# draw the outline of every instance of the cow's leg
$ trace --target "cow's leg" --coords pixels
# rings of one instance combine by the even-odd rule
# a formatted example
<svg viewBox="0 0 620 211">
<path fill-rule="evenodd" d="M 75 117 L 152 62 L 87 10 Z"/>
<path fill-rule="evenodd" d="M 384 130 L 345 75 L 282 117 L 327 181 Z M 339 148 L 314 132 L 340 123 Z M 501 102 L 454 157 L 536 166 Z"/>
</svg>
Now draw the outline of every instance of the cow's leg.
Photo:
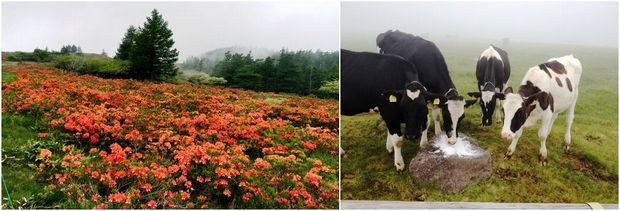
<svg viewBox="0 0 620 211">
<path fill-rule="evenodd" d="M 495 109 L 496 119 L 496 123 L 502 123 L 503 118 L 501 112 L 502 105 L 501 100 L 497 99 L 497 103 L 500 105 L 496 105 Z"/>
<path fill-rule="evenodd" d="M 514 152 L 515 152 L 517 143 L 518 143 L 520 136 L 522 135 L 523 129 L 520 130 L 515 133 L 515 134 L 514 138 L 513 138 L 506 154 L 505 155 L 505 159 L 510 159 Z"/>
<path fill-rule="evenodd" d="M 565 151 L 568 152 L 571 144 L 571 127 L 574 120 L 574 116 L 575 104 L 574 102 L 569 108 L 567 111 L 566 119 L 566 123 L 565 142 Z"/>
<path fill-rule="evenodd" d="M 440 123 L 439 118 L 438 118 L 441 111 L 439 107 L 434 105 L 433 104 L 432 111 L 432 118 L 434 122 L 435 134 L 436 135 L 440 135 L 441 133 L 441 127 Z"/>
<path fill-rule="evenodd" d="M 422 134 L 420 140 L 420 148 L 421 148 L 427 144 L 428 142 L 428 137 L 427 132 L 428 134 L 428 128 L 430 127 L 431 121 L 427 121 L 427 124 L 425 128 L 422 132 Z"/>
<path fill-rule="evenodd" d="M 399 134 L 392 134 L 389 139 L 391 140 L 394 150 L 394 164 L 398 172 L 399 171 L 403 171 L 404 169 L 404 162 L 402 157 L 401 150 L 403 143 L 403 137 L 398 135 Z"/>
<path fill-rule="evenodd" d="M 389 154 L 393 153 L 394 148 L 392 142 L 390 133 L 388 130 L 387 135 L 386 144 L 386 148 Z"/>
<path fill-rule="evenodd" d="M 554 122 L 557 117 L 557 114 L 553 114 L 549 117 L 548 115 L 543 116 L 542 120 L 542 124 L 538 132 L 538 134 L 540 141 L 539 160 L 541 165 L 544 166 L 547 164 L 547 157 L 546 140 L 550 132 Z"/>
</svg>

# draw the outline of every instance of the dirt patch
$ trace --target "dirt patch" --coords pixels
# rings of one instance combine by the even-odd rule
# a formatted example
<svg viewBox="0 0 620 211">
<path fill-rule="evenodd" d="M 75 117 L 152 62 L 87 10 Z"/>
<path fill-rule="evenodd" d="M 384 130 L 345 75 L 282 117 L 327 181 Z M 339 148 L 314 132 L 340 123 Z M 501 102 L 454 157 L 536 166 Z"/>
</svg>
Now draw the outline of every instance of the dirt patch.
<svg viewBox="0 0 620 211">
<path fill-rule="evenodd" d="M 576 171 L 583 172 L 583 173 L 591 175 L 594 179 L 598 180 L 602 180 L 614 183 L 617 183 L 618 179 L 617 175 L 609 174 L 604 171 L 605 167 L 601 164 L 595 161 L 587 155 L 579 153 L 569 153 L 567 156 L 570 161 L 572 169 Z"/>
<path fill-rule="evenodd" d="M 602 138 L 600 134 L 592 133 L 593 132 L 588 132 L 584 137 L 587 142 L 596 144 L 597 145 L 601 146 L 602 144 Z"/>
<path fill-rule="evenodd" d="M 499 178 L 503 180 L 510 180 L 515 179 L 518 177 L 518 173 L 511 169 L 507 168 L 499 168 L 495 170 L 495 175 Z"/>
</svg>

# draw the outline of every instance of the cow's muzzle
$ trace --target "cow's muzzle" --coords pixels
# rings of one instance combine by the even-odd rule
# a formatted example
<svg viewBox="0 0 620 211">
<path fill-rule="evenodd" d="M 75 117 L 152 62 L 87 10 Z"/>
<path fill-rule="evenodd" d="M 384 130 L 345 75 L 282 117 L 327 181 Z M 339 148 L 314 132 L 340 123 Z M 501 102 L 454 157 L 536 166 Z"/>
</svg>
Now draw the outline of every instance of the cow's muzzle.
<svg viewBox="0 0 620 211">
<path fill-rule="evenodd" d="M 406 133 L 405 138 L 410 140 L 414 140 L 420 137 L 420 135 L 412 134 L 407 134 Z"/>
<path fill-rule="evenodd" d="M 501 134 L 502 138 L 507 140 L 510 141 L 514 138 L 515 134 L 514 136 L 514 133 L 508 132 L 502 132 Z"/>
</svg>

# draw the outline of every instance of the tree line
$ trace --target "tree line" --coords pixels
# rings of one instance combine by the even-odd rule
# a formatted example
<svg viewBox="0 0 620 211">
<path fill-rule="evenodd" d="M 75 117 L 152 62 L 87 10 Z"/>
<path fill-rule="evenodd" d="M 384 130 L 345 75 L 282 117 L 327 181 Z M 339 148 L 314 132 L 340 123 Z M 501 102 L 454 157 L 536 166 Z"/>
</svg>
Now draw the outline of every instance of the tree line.
<svg viewBox="0 0 620 211">
<path fill-rule="evenodd" d="M 249 89 L 259 91 L 283 92 L 300 94 L 304 95 L 316 93 L 322 85 L 329 81 L 333 81 L 338 80 L 338 66 L 339 57 L 337 52 L 329 52 L 302 50 L 293 52 L 283 49 L 277 55 L 263 59 L 254 59 L 251 53 L 243 54 L 226 52 L 224 59 L 218 63 L 213 70 L 213 76 L 222 77 L 227 81 L 226 86 Z"/>
</svg>

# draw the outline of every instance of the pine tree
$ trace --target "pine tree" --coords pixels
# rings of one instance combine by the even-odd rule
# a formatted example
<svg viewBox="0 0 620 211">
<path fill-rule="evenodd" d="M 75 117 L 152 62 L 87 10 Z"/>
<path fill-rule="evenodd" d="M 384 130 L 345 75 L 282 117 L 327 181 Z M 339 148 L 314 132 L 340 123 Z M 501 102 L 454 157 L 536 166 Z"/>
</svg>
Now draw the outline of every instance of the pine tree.
<svg viewBox="0 0 620 211">
<path fill-rule="evenodd" d="M 130 56 L 131 49 L 133 48 L 134 44 L 134 40 L 137 33 L 137 29 L 132 25 L 127 30 L 117 50 L 116 54 L 114 58 L 116 59 L 125 60 L 129 60 Z"/>
<path fill-rule="evenodd" d="M 130 59 L 132 67 L 137 75 L 133 75 L 139 79 L 160 80 L 165 80 L 173 77 L 177 75 L 178 69 L 175 64 L 178 58 L 178 51 L 173 46 L 175 43 L 172 38 L 173 33 L 168 27 L 167 23 L 162 16 L 157 10 L 153 10 L 150 17 L 147 17 L 147 20 L 139 31 L 135 37 L 135 46 L 131 49 Z"/>
</svg>

